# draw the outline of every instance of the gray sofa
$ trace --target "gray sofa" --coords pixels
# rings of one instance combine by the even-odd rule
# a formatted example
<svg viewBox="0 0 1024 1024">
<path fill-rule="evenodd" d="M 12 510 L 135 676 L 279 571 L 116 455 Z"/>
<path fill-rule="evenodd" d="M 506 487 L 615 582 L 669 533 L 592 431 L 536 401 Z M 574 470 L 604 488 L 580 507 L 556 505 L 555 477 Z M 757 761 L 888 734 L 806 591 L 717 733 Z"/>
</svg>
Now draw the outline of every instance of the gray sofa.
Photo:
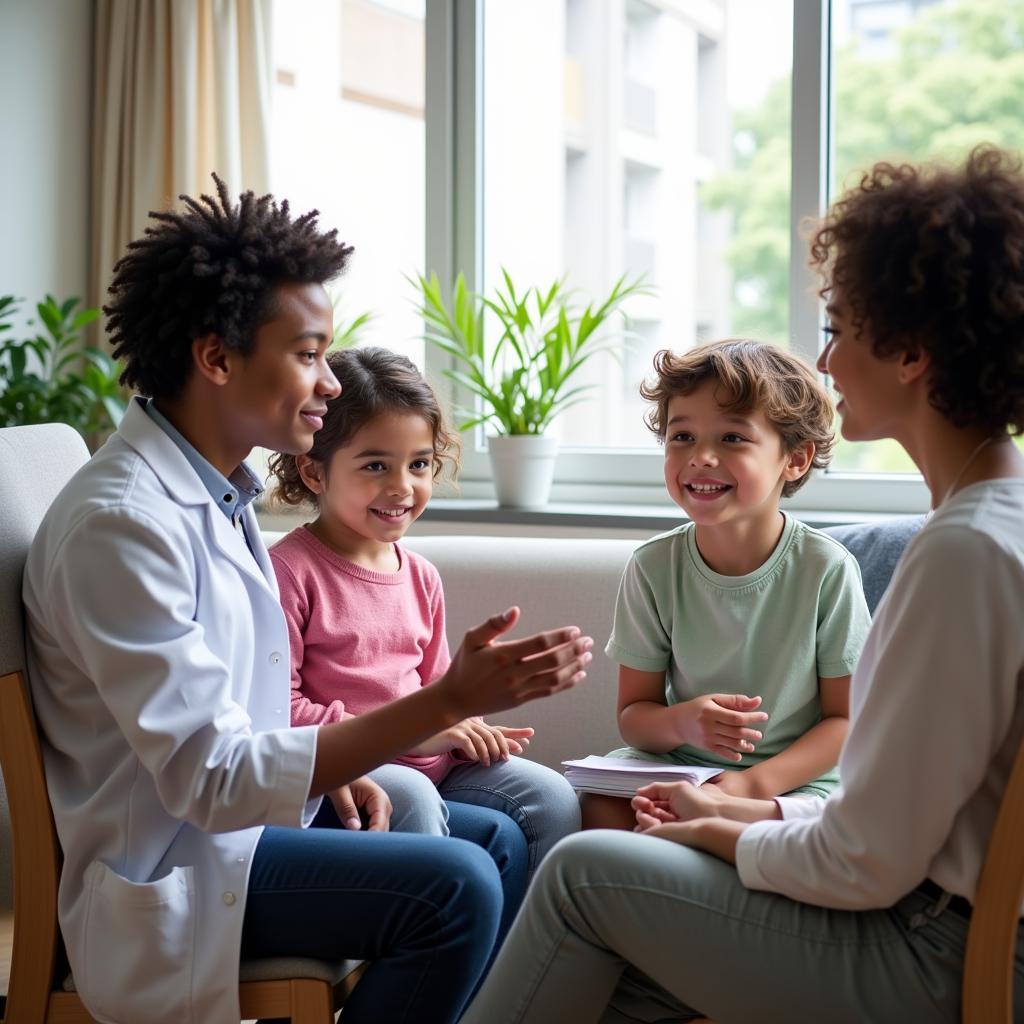
<svg viewBox="0 0 1024 1024">
<path fill-rule="evenodd" d="M 610 632 L 614 599 L 621 573 L 637 541 L 617 539 L 554 539 L 448 535 L 444 536 L 408 536 L 404 543 L 436 564 L 445 586 L 448 640 L 454 650 L 467 629 L 513 603 L 522 607 L 522 619 L 513 636 L 564 624 L 575 624 L 595 639 L 595 656 L 586 681 L 577 688 L 493 718 L 507 724 L 529 725 L 537 729 L 528 756 L 554 768 L 563 760 L 607 751 L 621 745 L 615 719 L 617 668 L 602 652 Z M 916 516 L 829 528 L 829 532 L 849 548 L 860 563 L 868 605 L 873 611 L 909 538 L 920 528 L 922 517 Z M 271 543 L 282 534 L 268 533 L 265 538 Z"/>
</svg>

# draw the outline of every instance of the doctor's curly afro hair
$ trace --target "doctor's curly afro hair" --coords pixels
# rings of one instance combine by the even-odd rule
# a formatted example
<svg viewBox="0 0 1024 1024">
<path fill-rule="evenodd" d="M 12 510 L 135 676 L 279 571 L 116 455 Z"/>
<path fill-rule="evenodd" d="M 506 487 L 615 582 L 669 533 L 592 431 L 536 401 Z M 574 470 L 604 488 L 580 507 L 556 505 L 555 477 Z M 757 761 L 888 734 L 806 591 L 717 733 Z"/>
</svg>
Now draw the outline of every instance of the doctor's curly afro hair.
<svg viewBox="0 0 1024 1024">
<path fill-rule="evenodd" d="M 184 212 L 150 212 L 157 225 L 148 227 L 115 265 L 110 304 L 104 306 L 115 357 L 124 360 L 121 382 L 150 397 L 172 399 L 180 394 L 191 371 L 193 340 L 213 332 L 229 347 L 246 354 L 254 348 L 256 329 L 274 316 L 274 289 L 284 283 L 326 283 L 344 270 L 353 248 L 338 240 L 336 231 L 319 231 L 316 209 L 293 219 L 287 199 L 278 204 L 272 196 L 244 192 L 233 206 L 224 182 L 215 174 L 216 198 L 204 194 L 197 200 L 183 194 Z"/>
</svg>

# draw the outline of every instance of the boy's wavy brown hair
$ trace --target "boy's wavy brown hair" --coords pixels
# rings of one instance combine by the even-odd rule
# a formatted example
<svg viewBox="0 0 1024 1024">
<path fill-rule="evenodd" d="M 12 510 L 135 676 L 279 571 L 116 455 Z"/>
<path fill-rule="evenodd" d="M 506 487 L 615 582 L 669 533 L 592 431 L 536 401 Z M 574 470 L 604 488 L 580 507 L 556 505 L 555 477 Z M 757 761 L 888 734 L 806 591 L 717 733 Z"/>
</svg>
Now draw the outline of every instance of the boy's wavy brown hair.
<svg viewBox="0 0 1024 1024">
<path fill-rule="evenodd" d="M 988 145 L 976 147 L 961 167 L 933 164 L 918 166 L 878 163 L 833 205 L 811 240 L 811 265 L 823 277 L 822 295 L 847 307 L 856 331 L 866 330 L 876 356 L 884 358 L 922 349 L 930 355 L 930 403 L 958 427 L 977 426 L 996 434 L 1009 428 L 1015 435 L 1024 431 L 1024 184 L 1020 157 Z"/>
<path fill-rule="evenodd" d="M 348 445 L 355 434 L 375 416 L 389 412 L 411 413 L 423 416 L 431 426 L 434 447 L 433 476 L 436 481 L 447 466 L 453 480 L 459 467 L 460 444 L 458 437 L 447 428 L 442 410 L 434 392 L 415 365 L 406 357 L 381 347 L 363 347 L 335 351 L 328 354 L 327 362 L 342 386 L 341 395 L 329 401 L 321 429 L 314 435 L 313 445 L 307 456 L 326 467 L 335 451 Z M 296 456 L 278 452 L 267 463 L 275 482 L 270 498 L 272 504 L 296 507 L 307 505 L 315 508 L 318 502 L 317 495 L 306 486 L 299 473 Z"/>
<path fill-rule="evenodd" d="M 659 351 L 654 358 L 654 377 L 641 385 L 640 396 L 654 404 L 645 417 L 646 426 L 663 442 L 665 438 L 668 402 L 675 396 L 692 394 L 708 381 L 717 383 L 716 398 L 723 408 L 735 413 L 761 412 L 779 433 L 784 451 L 789 454 L 808 441 L 813 442 L 815 453 L 809 469 L 800 479 L 784 483 L 782 497 L 790 497 L 809 479 L 811 469 L 823 469 L 829 464 L 834 443 L 832 424 L 834 412 L 827 393 L 812 370 L 802 360 L 778 346 L 751 340 L 735 339 L 710 343 L 679 354 L 666 350 Z"/>
</svg>

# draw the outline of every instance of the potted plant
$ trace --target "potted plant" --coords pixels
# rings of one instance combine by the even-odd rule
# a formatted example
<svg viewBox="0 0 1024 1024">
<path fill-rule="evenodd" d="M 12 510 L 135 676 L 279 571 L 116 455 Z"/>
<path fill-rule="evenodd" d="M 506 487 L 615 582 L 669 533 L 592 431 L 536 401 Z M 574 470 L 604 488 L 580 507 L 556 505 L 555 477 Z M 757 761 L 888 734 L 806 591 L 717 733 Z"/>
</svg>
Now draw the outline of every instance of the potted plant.
<svg viewBox="0 0 1024 1024">
<path fill-rule="evenodd" d="M 499 505 L 532 508 L 548 502 L 558 441 L 545 433 L 553 420 L 564 410 L 581 401 L 595 385 L 577 384 L 574 378 L 582 366 L 598 353 L 613 352 L 613 338 L 600 330 L 618 313 L 625 322 L 623 304 L 632 296 L 650 293 L 642 281 L 620 277 L 601 301 L 578 306 L 561 278 L 546 288 L 534 287 L 519 293 L 507 270 L 502 271 L 504 286 L 496 287 L 491 297 L 469 291 L 460 272 L 448 302 L 435 275 L 417 277 L 420 310 L 426 322 L 425 339 L 455 359 L 456 367 L 443 373 L 480 400 L 478 407 L 460 409 L 462 431 L 483 424 L 489 425 L 488 446 Z M 488 349 L 486 339 L 488 313 L 497 320 L 498 337 Z"/>
<path fill-rule="evenodd" d="M 22 341 L 9 340 L 3 336 L 11 330 L 19 301 L 12 296 L 0 296 L 0 427 L 49 422 L 64 422 L 78 430 L 93 449 L 117 426 L 127 404 L 120 391 L 118 363 L 108 354 L 98 349 L 81 345 L 81 331 L 99 316 L 99 310 L 86 308 L 76 312 L 79 300 L 73 297 L 61 303 L 49 295 L 36 308 L 43 331 Z"/>
</svg>

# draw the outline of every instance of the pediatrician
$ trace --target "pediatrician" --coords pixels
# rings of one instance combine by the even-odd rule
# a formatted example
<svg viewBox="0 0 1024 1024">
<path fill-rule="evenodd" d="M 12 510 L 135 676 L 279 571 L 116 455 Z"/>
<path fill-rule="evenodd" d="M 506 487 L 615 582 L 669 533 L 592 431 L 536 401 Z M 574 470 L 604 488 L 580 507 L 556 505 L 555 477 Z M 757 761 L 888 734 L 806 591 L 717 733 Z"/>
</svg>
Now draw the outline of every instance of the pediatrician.
<svg viewBox="0 0 1024 1024">
<path fill-rule="evenodd" d="M 123 381 L 139 390 L 115 435 L 57 496 L 32 545 L 25 572 L 30 684 L 41 731 L 48 787 L 64 858 L 59 897 L 59 920 L 78 991 L 96 1020 L 124 1024 L 237 1023 L 239 955 L 372 959 L 344 1012 L 346 1021 L 455 1021 L 491 955 L 502 899 L 494 851 L 463 840 L 387 833 L 387 796 L 362 774 L 472 714 L 495 711 L 568 687 L 582 678 L 592 642 L 572 626 L 509 642 L 498 641 L 518 619 L 514 608 L 469 632 L 445 677 L 416 694 L 361 717 L 318 728 L 289 728 L 289 636 L 251 502 L 262 488 L 244 460 L 255 445 L 298 454 L 309 450 L 327 401 L 341 390 L 324 359 L 333 334 L 331 303 L 323 285 L 343 269 L 352 250 L 317 228 L 315 213 L 293 219 L 287 205 L 247 193 L 234 205 L 219 179 L 216 198 L 186 199 L 184 213 L 162 213 L 116 266 L 108 315 L 115 354 L 124 360 Z M 337 790 L 336 801 L 358 829 L 305 829 L 322 794 Z"/>
</svg>

